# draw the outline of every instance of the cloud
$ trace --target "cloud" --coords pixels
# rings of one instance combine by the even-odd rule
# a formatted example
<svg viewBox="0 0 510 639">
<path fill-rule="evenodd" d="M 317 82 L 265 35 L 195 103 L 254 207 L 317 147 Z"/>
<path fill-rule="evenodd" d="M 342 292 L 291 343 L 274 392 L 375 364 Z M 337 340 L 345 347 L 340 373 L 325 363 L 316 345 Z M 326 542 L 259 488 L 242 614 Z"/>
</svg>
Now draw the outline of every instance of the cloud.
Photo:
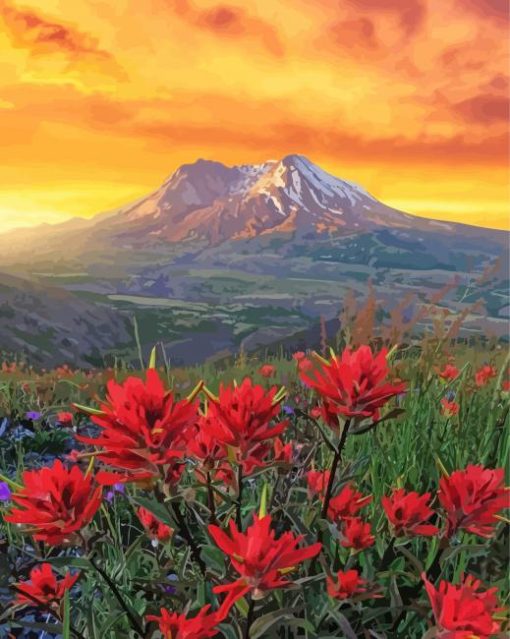
<svg viewBox="0 0 510 639">
<path fill-rule="evenodd" d="M 468 121 L 485 124 L 490 124 L 508 121 L 510 113 L 510 103 L 508 97 L 504 96 L 489 94 L 480 94 L 461 101 L 451 106 L 455 114 L 458 114 Z"/>
<path fill-rule="evenodd" d="M 507 0 L 456 0 L 459 8 L 467 9 L 475 13 L 479 16 L 500 21 L 504 21 L 503 26 L 506 24 L 510 15 L 510 6 Z"/>
<path fill-rule="evenodd" d="M 241 40 L 250 38 L 259 41 L 268 52 L 275 56 L 280 57 L 284 55 L 284 46 L 277 29 L 272 23 L 250 13 L 245 8 L 224 4 L 220 4 L 204 9 L 200 9 L 187 0 L 165 0 L 166 7 L 171 9 L 180 17 L 196 27 L 224 39 Z"/>
<path fill-rule="evenodd" d="M 427 8 L 425 0 L 345 0 L 345 5 L 349 5 L 359 13 L 367 13 L 371 15 L 390 14 L 397 17 L 402 29 L 408 36 L 413 34 L 420 29 L 426 16 Z"/>
<path fill-rule="evenodd" d="M 58 54 L 62 56 L 70 63 L 87 60 L 99 67 L 103 67 L 112 72 L 119 72 L 120 68 L 112 54 L 99 46 L 97 39 L 72 25 L 59 22 L 28 9 L 19 9 L 2 1 L 0 5 L 0 16 L 14 48 L 24 49 L 28 51 L 33 58 Z"/>
</svg>

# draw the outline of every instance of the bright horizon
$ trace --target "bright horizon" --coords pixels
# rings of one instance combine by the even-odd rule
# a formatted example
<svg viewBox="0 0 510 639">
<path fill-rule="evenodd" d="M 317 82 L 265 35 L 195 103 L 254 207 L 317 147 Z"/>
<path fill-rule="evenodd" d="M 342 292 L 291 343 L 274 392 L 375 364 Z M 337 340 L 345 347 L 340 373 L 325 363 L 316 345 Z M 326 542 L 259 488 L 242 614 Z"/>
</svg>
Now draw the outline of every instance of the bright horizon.
<svg viewBox="0 0 510 639">
<path fill-rule="evenodd" d="M 128 0 L 102 2 L 50 0 L 5 0 L 0 5 L 0 130 L 4 152 L 0 158 L 0 230 L 96 214 L 126 204 L 153 191 L 179 166 L 203 156 L 229 164 L 257 163 L 299 152 L 335 176 L 358 183 L 384 203 L 414 215 L 495 228 L 509 229 L 507 16 L 509 8 L 500 0 L 407 0 L 319 0 L 312 6 L 303 0 L 256 0 L 248 5 L 241 0 L 147 0 L 146 4 Z"/>
</svg>

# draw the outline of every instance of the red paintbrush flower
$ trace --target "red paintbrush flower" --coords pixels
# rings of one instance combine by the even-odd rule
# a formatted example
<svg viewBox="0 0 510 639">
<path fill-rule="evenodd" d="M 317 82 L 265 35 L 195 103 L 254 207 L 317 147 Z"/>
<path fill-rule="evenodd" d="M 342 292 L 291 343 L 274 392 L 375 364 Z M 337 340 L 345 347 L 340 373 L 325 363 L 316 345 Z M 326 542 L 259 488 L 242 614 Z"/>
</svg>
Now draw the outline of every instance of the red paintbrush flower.
<svg viewBox="0 0 510 639">
<path fill-rule="evenodd" d="M 355 551 L 361 551 L 373 545 L 375 541 L 375 537 L 371 533 L 371 528 L 370 524 L 365 522 L 360 518 L 355 517 L 355 518 L 344 519 L 341 532 L 343 537 L 341 545 L 347 548 L 351 548 Z"/>
<path fill-rule="evenodd" d="M 308 487 L 309 496 L 317 495 L 323 500 L 330 476 L 330 471 L 318 471 L 310 470 L 306 475 Z"/>
<path fill-rule="evenodd" d="M 190 456 L 201 462 L 201 466 L 206 472 L 211 470 L 215 467 L 217 463 L 227 458 L 227 450 L 225 445 L 218 441 L 214 435 L 214 425 L 210 416 L 200 416 L 199 420 L 190 433 L 187 443 L 187 451 Z"/>
<path fill-rule="evenodd" d="M 446 398 L 441 399 L 442 410 L 442 414 L 447 417 L 451 417 L 456 415 L 459 413 L 460 407 L 458 403 L 454 401 L 450 401 Z"/>
<path fill-rule="evenodd" d="M 457 470 L 448 477 L 442 477 L 440 481 L 439 500 L 447 515 L 447 537 L 452 537 L 458 530 L 464 530 L 482 537 L 490 537 L 493 532 L 494 525 L 497 521 L 496 515 L 504 509 L 509 507 L 508 493 L 504 486 L 504 469 L 486 469 L 479 465 L 470 465 L 464 470 Z"/>
<path fill-rule="evenodd" d="M 494 619 L 494 615 L 501 610 L 498 606 L 498 601 L 496 596 L 497 588 L 492 588 L 485 591 L 480 590 L 481 582 L 469 575 L 462 584 L 454 585 L 445 581 L 441 581 L 438 591 L 427 579 L 425 574 L 422 575 L 432 608 L 437 628 L 437 638 L 442 639 L 488 639 L 501 630 L 501 624 Z"/>
<path fill-rule="evenodd" d="M 510 380 L 504 380 L 502 383 L 502 388 L 503 392 L 508 393 L 510 392 Z"/>
<path fill-rule="evenodd" d="M 495 367 L 490 365 L 483 365 L 475 374 L 475 382 L 477 386 L 481 387 L 486 385 L 490 379 L 497 376 L 497 371 Z"/>
<path fill-rule="evenodd" d="M 137 511 L 137 515 L 148 535 L 153 541 L 165 541 L 170 539 L 174 531 L 171 527 L 165 524 L 154 516 L 150 511 L 140 506 Z"/>
<path fill-rule="evenodd" d="M 72 575 L 67 571 L 62 579 L 58 579 L 49 563 L 43 563 L 39 567 L 35 567 L 31 570 L 29 581 L 21 582 L 14 585 L 17 593 L 15 604 L 22 605 L 37 606 L 38 603 L 44 607 L 50 608 L 59 617 L 61 616 L 63 601 L 66 591 L 70 590 L 79 577 L 79 573 Z"/>
<path fill-rule="evenodd" d="M 259 368 L 259 374 L 263 377 L 268 378 L 273 377 L 276 373 L 276 369 L 273 365 L 267 364 L 263 365 Z"/>
<path fill-rule="evenodd" d="M 209 526 L 209 532 L 220 549 L 229 556 L 234 568 L 240 576 L 235 582 L 215 587 L 214 592 L 218 593 L 225 592 L 230 593 L 232 603 L 251 591 L 253 598 L 262 598 L 267 590 L 288 587 L 292 582 L 285 577 L 302 562 L 315 556 L 320 552 L 321 544 L 316 543 L 304 548 L 296 548 L 304 537 L 295 535 L 291 532 L 284 532 L 277 540 L 271 526 L 271 516 L 259 517 L 255 515 L 253 524 L 243 533 L 239 531 L 233 520 L 230 521 L 230 536 L 214 524 Z"/>
<path fill-rule="evenodd" d="M 210 434 L 217 441 L 232 450 L 235 456 L 235 461 L 243 466 L 245 473 L 249 474 L 255 466 L 261 466 L 270 449 L 268 441 L 281 434 L 288 425 L 288 420 L 276 423 L 272 423 L 280 412 L 279 404 L 284 398 L 284 393 L 273 386 L 269 391 L 258 385 L 254 385 L 250 378 L 245 378 L 241 385 L 221 386 L 218 397 L 208 394 L 211 400 L 208 409 L 208 417 L 210 421 Z"/>
<path fill-rule="evenodd" d="M 57 413 L 57 421 L 60 425 L 70 427 L 68 426 L 72 426 L 73 422 L 73 414 L 70 412 L 64 411 Z"/>
<path fill-rule="evenodd" d="M 455 366 L 449 363 L 444 366 L 443 370 L 438 370 L 438 376 L 445 381 L 448 382 L 454 381 L 459 375 L 459 369 Z"/>
<path fill-rule="evenodd" d="M 292 356 L 293 359 L 297 362 L 299 362 L 305 359 L 306 357 L 306 353 L 302 351 L 296 351 Z"/>
<path fill-rule="evenodd" d="M 56 461 L 53 466 L 31 471 L 24 471 L 22 478 L 24 486 L 19 492 L 12 494 L 12 500 L 16 505 L 4 519 L 9 522 L 28 526 L 27 532 L 33 535 L 35 540 L 54 545 L 74 542 L 75 534 L 90 522 L 101 504 L 101 487 L 97 487 L 92 475 L 84 475 L 76 464 L 67 470 L 60 461 Z"/>
<path fill-rule="evenodd" d="M 321 398 L 326 409 L 326 414 L 337 417 L 350 418 L 354 417 L 378 419 L 379 409 L 393 397 L 403 392 L 406 387 L 404 383 L 392 384 L 386 382 L 389 372 L 387 361 L 387 350 L 383 349 L 375 355 L 369 346 L 362 346 L 356 350 L 346 349 L 339 355 L 332 355 L 329 361 L 323 360 L 320 368 L 315 370 L 314 375 L 301 374 L 302 381 L 317 392 Z M 328 423 L 334 427 L 334 420 L 330 416 Z"/>
<path fill-rule="evenodd" d="M 172 392 L 166 390 L 156 370 L 150 368 L 146 375 L 146 382 L 136 377 L 128 377 L 122 385 L 111 379 L 107 385 L 108 392 L 107 399 L 101 406 L 102 415 L 92 415 L 92 421 L 103 430 L 97 438 L 78 437 L 82 441 L 103 450 L 97 457 L 112 467 L 124 471 L 126 478 L 132 481 L 145 479 L 158 476 L 165 466 L 183 455 L 188 429 L 197 421 L 197 405 L 191 398 L 176 401 Z M 199 390 L 198 386 L 192 396 Z"/>
<path fill-rule="evenodd" d="M 220 613 L 209 612 L 210 606 L 206 604 L 198 613 L 195 617 L 187 618 L 185 614 L 179 614 L 174 612 L 170 612 L 163 608 L 160 611 L 160 616 L 150 615 L 146 617 L 146 621 L 154 621 L 158 623 L 159 629 L 164 639 L 204 639 L 216 636 L 220 630 L 216 626 L 223 620 L 224 616 Z"/>
<path fill-rule="evenodd" d="M 289 442 L 285 445 L 279 437 L 276 437 L 274 441 L 274 460 L 277 461 L 282 462 L 288 465 L 292 465 L 294 462 L 294 449 L 293 442 Z"/>
<path fill-rule="evenodd" d="M 343 600 L 351 598 L 356 595 L 365 593 L 367 589 L 366 589 L 365 585 L 367 581 L 361 578 L 357 570 L 348 570 L 344 572 L 340 570 L 334 577 L 327 576 L 326 579 L 328 595 L 334 599 Z"/>
<path fill-rule="evenodd" d="M 390 497 L 384 496 L 381 501 L 387 517 L 393 529 L 395 536 L 432 536 L 438 533 L 439 529 L 435 526 L 429 523 L 430 518 L 434 515 L 434 511 L 428 505 L 431 496 L 429 492 L 420 496 L 418 493 L 413 491 L 407 492 L 403 489 L 395 489 Z"/>
<path fill-rule="evenodd" d="M 333 522 L 338 522 L 344 519 L 353 517 L 365 506 L 373 500 L 371 495 L 365 496 L 356 490 L 348 482 L 342 489 L 339 494 L 330 499 L 328 511 L 328 516 Z"/>
</svg>

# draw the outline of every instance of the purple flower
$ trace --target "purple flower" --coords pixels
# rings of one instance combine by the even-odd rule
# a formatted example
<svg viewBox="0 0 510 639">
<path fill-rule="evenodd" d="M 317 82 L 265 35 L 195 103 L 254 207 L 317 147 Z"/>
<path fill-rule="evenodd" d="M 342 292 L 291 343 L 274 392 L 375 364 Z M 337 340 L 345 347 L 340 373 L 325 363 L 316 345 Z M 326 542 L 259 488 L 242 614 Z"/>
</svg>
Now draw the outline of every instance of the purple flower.
<svg viewBox="0 0 510 639">
<path fill-rule="evenodd" d="M 9 487 L 7 483 L 5 482 L 0 482 L 0 501 L 9 501 L 11 497 L 11 492 Z"/>
<path fill-rule="evenodd" d="M 41 417 L 41 413 L 36 411 L 28 411 L 30 412 L 26 412 L 25 416 L 27 420 L 35 421 L 39 420 Z"/>
<path fill-rule="evenodd" d="M 111 490 L 106 493 L 105 498 L 110 504 L 112 502 L 114 498 L 116 493 L 124 494 L 125 492 L 125 484 L 121 483 L 117 483 L 113 485 Z"/>
<path fill-rule="evenodd" d="M 283 411 L 288 415 L 293 415 L 295 411 L 294 410 L 291 406 L 285 405 L 283 407 Z"/>
<path fill-rule="evenodd" d="M 163 587 L 163 591 L 167 594 L 171 595 L 176 594 L 177 590 L 176 586 L 174 585 L 166 585 L 164 586 Z M 167 576 L 167 580 L 171 582 L 176 582 L 178 581 L 178 577 L 177 575 L 172 573 Z"/>
</svg>

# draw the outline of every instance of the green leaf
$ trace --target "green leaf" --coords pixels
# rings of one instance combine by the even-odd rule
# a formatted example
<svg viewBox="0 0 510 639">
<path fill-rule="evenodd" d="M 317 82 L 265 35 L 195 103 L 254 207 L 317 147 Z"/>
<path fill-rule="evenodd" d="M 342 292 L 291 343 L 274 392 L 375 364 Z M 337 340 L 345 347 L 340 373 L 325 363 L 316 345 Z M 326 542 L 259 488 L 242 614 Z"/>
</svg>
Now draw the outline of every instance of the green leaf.
<svg viewBox="0 0 510 639">
<path fill-rule="evenodd" d="M 64 597 L 63 624 L 63 629 L 62 631 L 63 639 L 71 639 L 70 626 L 70 599 L 69 590 L 66 590 Z"/>
<path fill-rule="evenodd" d="M 225 556 L 223 552 L 218 548 L 214 546 L 210 545 L 205 545 L 201 547 L 201 554 L 204 561 L 207 567 L 212 569 L 216 573 L 223 574 L 225 570 Z"/>
<path fill-rule="evenodd" d="M 157 355 L 156 346 L 154 346 L 151 351 L 148 368 L 151 369 L 155 369 L 156 367 L 157 359 Z"/>
<path fill-rule="evenodd" d="M 172 527 L 175 527 L 175 521 L 174 521 L 166 507 L 162 503 L 143 497 L 137 496 L 132 498 L 132 501 L 139 506 L 141 506 L 146 509 L 150 512 L 161 521 L 166 524 Z"/>
<path fill-rule="evenodd" d="M 73 407 L 82 412 L 86 414 L 92 415 L 99 416 L 105 415 L 104 411 L 83 405 L 75 403 L 73 403 Z"/>
</svg>

